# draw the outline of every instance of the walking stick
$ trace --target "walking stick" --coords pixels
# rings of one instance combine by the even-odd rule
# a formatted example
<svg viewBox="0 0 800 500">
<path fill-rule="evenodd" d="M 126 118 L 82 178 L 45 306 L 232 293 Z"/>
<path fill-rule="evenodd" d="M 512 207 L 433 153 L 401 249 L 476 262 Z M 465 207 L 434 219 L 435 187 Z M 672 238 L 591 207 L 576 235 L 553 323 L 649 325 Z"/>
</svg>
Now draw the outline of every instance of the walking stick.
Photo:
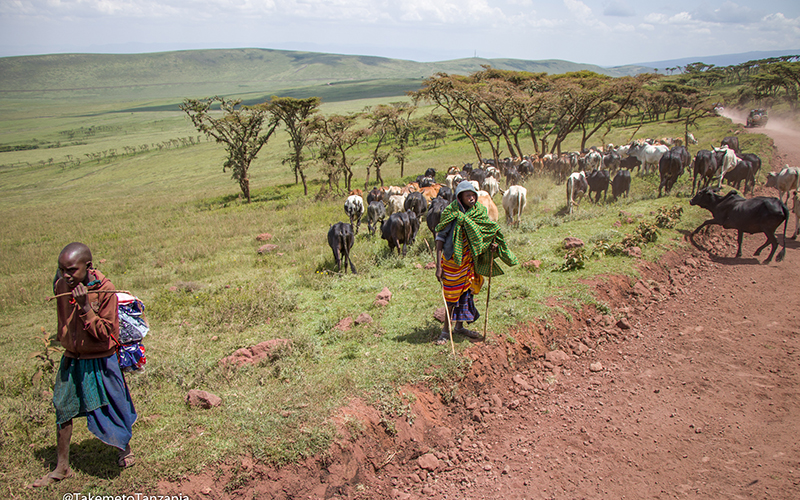
<svg viewBox="0 0 800 500">
<path fill-rule="evenodd" d="M 490 262 L 490 272 L 487 287 L 487 295 L 485 316 L 484 329 L 484 341 L 487 337 L 488 315 L 488 310 L 489 306 L 491 285 L 493 270 L 494 251 L 492 251 L 490 246 L 491 261 Z"/>
<path fill-rule="evenodd" d="M 454 358 L 456 354 L 455 352 L 452 332 L 453 332 L 451 321 L 449 308 L 447 307 L 447 303 L 444 291 L 444 286 L 442 282 L 441 291 L 445 309 L 445 313 L 447 320 L 448 331 L 450 340 L 451 348 Z"/>
<path fill-rule="evenodd" d="M 454 343 L 452 333 L 452 327 L 449 309 L 448 310 L 446 298 L 444 291 L 444 285 L 442 281 L 441 286 L 441 290 L 445 311 L 446 318 L 452 353 L 455 358 L 455 354 Z M 430 250 L 435 261 L 436 259 L 435 254 L 428 243 L 426 238 L 425 240 L 426 246 L 428 246 L 429 252 Z"/>
</svg>

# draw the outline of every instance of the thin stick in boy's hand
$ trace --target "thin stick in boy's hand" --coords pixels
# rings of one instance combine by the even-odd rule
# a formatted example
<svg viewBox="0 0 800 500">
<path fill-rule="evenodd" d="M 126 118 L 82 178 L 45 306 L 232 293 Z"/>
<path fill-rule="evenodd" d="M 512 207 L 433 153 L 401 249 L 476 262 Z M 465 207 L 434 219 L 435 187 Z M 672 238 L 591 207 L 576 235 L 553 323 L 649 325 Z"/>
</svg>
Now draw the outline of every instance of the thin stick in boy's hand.
<svg viewBox="0 0 800 500">
<path fill-rule="evenodd" d="M 130 292 L 125 290 L 92 290 L 92 293 L 125 293 L 130 294 Z M 48 301 L 61 297 L 70 296 L 73 294 L 71 292 L 67 292 L 48 297 L 45 299 Z"/>
</svg>

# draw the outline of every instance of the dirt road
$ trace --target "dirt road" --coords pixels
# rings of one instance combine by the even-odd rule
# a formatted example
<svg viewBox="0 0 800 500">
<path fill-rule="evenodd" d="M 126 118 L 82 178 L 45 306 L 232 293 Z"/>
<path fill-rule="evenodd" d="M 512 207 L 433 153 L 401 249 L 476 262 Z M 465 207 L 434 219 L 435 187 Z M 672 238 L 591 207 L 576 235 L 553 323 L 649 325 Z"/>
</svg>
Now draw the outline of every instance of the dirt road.
<svg viewBox="0 0 800 500">
<path fill-rule="evenodd" d="M 278 470 L 250 466 L 253 481 L 232 492 L 224 490 L 225 477 L 214 479 L 213 472 L 173 485 L 176 492 L 203 492 L 203 498 L 314 498 L 485 499 L 800 498 L 800 293 L 800 251 L 796 242 L 789 240 L 785 261 L 763 265 L 749 256 L 764 241 L 761 235 L 745 236 L 744 258 L 735 259 L 735 232 L 715 229 L 697 238 L 699 248 L 686 255 L 667 255 L 660 264 L 644 265 L 639 283 L 616 277 L 595 287 L 605 303 L 617 305 L 612 317 L 588 310 L 571 322 L 557 325 L 560 337 L 566 331 L 570 340 L 544 360 L 526 356 L 526 345 L 550 343 L 545 330 L 516 331 L 517 345 L 483 344 L 472 349 L 473 367 L 452 404 L 442 405 L 441 398 L 420 390 L 413 410 L 417 417 L 413 425 L 397 425 L 397 435 L 384 437 L 375 412 L 356 403 L 344 411 L 368 423 L 360 436 L 339 445 L 328 458 Z M 769 128 L 760 130 L 775 137 L 780 162 L 800 166 L 800 133 Z"/>
</svg>

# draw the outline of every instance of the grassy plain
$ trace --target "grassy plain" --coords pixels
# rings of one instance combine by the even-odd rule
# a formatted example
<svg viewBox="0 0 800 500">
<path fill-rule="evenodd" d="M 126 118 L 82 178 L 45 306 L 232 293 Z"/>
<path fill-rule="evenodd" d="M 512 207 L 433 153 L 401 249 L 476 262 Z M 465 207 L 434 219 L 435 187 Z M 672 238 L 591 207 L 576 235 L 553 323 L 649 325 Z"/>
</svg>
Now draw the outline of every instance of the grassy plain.
<svg viewBox="0 0 800 500">
<path fill-rule="evenodd" d="M 131 290 L 146 302 L 152 329 L 146 340 L 147 370 L 127 377 L 139 416 L 132 442 L 139 460 L 134 469 L 119 471 L 113 453 L 91 436 L 80 421 L 74 429 L 72 456 L 76 477 L 53 487 L 55 496 L 74 491 L 96 494 L 153 492 L 158 479 L 175 479 L 223 460 L 248 455 L 267 462 L 283 463 L 324 451 L 335 434 L 328 417 L 351 397 L 362 397 L 383 411 L 389 431 L 394 418 L 412 418 L 402 385 L 424 381 L 445 397 L 453 392 L 468 361 L 430 343 L 440 327 L 431 315 L 439 303 L 439 287 L 431 271 L 421 267 L 432 260 L 423 239 L 432 239 L 424 224 L 417 242 L 404 259 L 390 254 L 384 240 L 369 237 L 364 223 L 353 251 L 356 275 L 332 274 L 333 258 L 324 238 L 330 224 L 345 219 L 341 200 L 312 201 L 280 160 L 287 152 L 286 137 L 280 133 L 265 148 L 251 169 L 252 204 L 241 203 L 237 186 L 221 168 L 224 151 L 204 139 L 191 145 L 158 149 L 155 145 L 198 134 L 178 111 L 128 111 L 170 102 L 103 95 L 37 96 L 0 100 L 0 144 L 41 144 L 39 149 L 0 153 L 0 343 L 4 368 L 0 378 L 0 483 L 14 498 L 41 498 L 23 487 L 52 468 L 55 462 L 54 414 L 51 403 L 52 364 L 31 355 L 44 352 L 44 339 L 55 327 L 55 307 L 47 302 L 59 250 L 70 241 L 83 241 L 92 248 L 96 264 L 119 288 Z M 565 260 L 559 243 L 569 235 L 585 240 L 590 251 L 597 241 L 618 241 L 636 225 L 615 226 L 623 210 L 638 220 L 651 220 L 658 207 L 683 206 L 685 215 L 676 229 L 663 229 L 657 242 L 643 247 L 644 258 L 654 259 L 667 250 L 683 245 L 679 231 L 693 229 L 707 214 L 687 205 L 691 179 L 684 175 L 669 198 L 655 199 L 657 179 L 635 177 L 630 199 L 595 206 L 585 200 L 573 216 L 559 215 L 565 205 L 564 187 L 542 177 L 527 182 L 529 202 L 520 228 L 506 228 L 507 239 L 521 261 L 542 260 L 541 270 L 533 272 L 518 266 L 493 282 L 490 331 L 508 337 L 514 324 L 548 319 L 596 301 L 582 280 L 610 274 L 636 275 L 636 261 L 626 257 L 589 257 L 583 270 L 554 272 Z M 394 163 L 383 170 L 388 183 L 400 184 L 434 166 L 441 174 L 448 166 L 474 160 L 468 143 L 454 136 L 435 149 L 426 144 L 414 148 L 402 180 Z M 278 360 L 236 370 L 220 366 L 218 361 L 239 348 L 274 338 L 290 338 L 294 344 Z M 707 118 L 694 132 L 705 149 L 733 129 L 727 119 Z M 183 399 L 192 387 L 219 394 L 225 404 L 213 410 L 188 409 Z M 377 94 L 372 99 L 344 100 L 324 105 L 323 113 L 361 110 L 364 106 L 399 100 Z M 663 123 L 643 125 L 636 137 L 680 136 L 677 124 Z M 368 312 L 375 321 L 344 332 L 333 328 L 342 318 Z M 742 136 L 744 149 L 770 158 L 770 144 L 761 136 Z M 255 235 L 270 232 L 278 250 L 260 256 Z M 388 307 L 373 306 L 375 295 L 386 285 L 394 295 Z M 624 144 L 634 130 L 613 129 L 604 140 Z M 86 155 L 116 149 L 116 156 L 90 161 Z M 356 163 L 356 181 L 363 185 L 364 159 Z M 311 169 L 311 194 L 319 190 L 318 173 Z M 147 144 L 149 149 L 126 155 L 123 150 Z M 548 298 L 555 299 L 556 307 L 545 306 Z M 576 149 L 577 138 L 566 145 Z M 56 363 L 61 354 L 48 355 Z"/>
</svg>

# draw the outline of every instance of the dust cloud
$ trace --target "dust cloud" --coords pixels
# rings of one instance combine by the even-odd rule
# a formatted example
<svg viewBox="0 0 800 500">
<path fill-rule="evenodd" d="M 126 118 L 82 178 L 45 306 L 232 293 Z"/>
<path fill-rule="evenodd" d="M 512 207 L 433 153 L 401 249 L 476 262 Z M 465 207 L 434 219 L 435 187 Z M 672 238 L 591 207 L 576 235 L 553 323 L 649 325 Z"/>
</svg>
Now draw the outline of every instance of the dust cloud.
<svg viewBox="0 0 800 500">
<path fill-rule="evenodd" d="M 800 126 L 797 117 L 789 118 L 782 116 L 778 116 L 770 115 L 766 127 L 749 129 L 750 131 L 757 132 L 762 130 L 769 135 L 768 131 L 800 140 Z M 749 113 L 748 109 L 725 108 L 721 111 L 720 115 L 730 119 L 735 123 L 741 124 L 745 124 Z"/>
</svg>

